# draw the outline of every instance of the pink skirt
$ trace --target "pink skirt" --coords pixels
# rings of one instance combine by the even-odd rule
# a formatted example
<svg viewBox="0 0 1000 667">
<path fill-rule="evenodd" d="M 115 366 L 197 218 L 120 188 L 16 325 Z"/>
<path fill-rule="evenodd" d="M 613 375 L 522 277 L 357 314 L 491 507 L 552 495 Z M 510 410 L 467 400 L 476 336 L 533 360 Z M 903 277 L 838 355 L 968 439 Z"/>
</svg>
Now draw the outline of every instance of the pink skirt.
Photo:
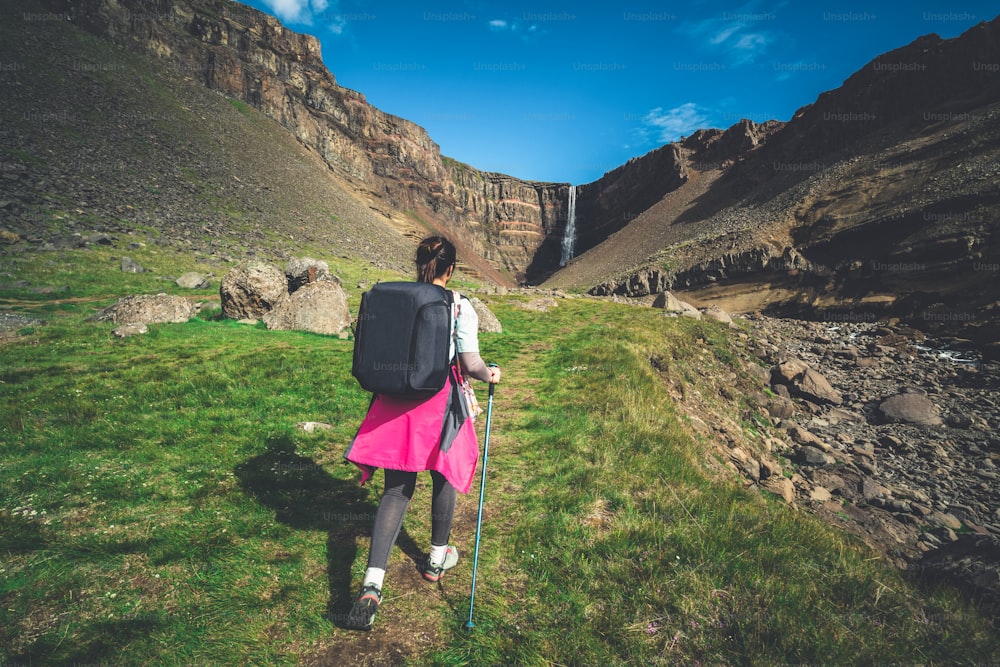
<svg viewBox="0 0 1000 667">
<path fill-rule="evenodd" d="M 430 398 L 412 400 L 376 395 L 356 435 L 344 456 L 362 470 L 362 484 L 368 481 L 376 468 L 413 472 L 432 470 L 441 473 L 450 484 L 461 493 L 469 493 L 480 453 L 473 422 L 459 387 L 460 382 L 457 370 L 453 367 L 449 380 L 441 390 Z"/>
</svg>

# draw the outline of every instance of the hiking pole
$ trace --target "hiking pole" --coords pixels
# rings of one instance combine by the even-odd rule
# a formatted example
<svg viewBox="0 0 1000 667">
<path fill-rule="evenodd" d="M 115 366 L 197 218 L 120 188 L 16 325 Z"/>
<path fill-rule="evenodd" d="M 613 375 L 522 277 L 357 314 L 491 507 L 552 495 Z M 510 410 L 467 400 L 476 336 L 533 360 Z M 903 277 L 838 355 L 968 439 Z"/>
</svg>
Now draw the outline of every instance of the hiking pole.
<svg viewBox="0 0 1000 667">
<path fill-rule="evenodd" d="M 470 600 L 469 618 L 465 626 L 468 630 L 475 627 L 473 620 L 473 613 L 480 542 L 484 499 L 486 480 L 486 469 L 487 463 L 495 384 L 491 382 L 489 386 L 486 423 L 484 441 L 483 461 L 481 473 L 481 483 L 478 514 L 475 540 L 473 569 Z M 497 364 L 490 364 L 490 367 L 497 367 Z"/>
</svg>

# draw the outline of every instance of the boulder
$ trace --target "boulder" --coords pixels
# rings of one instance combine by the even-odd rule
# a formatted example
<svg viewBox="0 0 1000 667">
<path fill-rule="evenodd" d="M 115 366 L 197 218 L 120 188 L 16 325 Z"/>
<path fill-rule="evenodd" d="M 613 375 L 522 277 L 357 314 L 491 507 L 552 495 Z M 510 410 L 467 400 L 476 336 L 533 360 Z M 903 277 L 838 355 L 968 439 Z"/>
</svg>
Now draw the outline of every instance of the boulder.
<svg viewBox="0 0 1000 667">
<path fill-rule="evenodd" d="M 286 265 L 285 272 L 289 292 L 293 293 L 306 284 L 324 280 L 331 280 L 340 285 L 340 279 L 330 273 L 329 266 L 325 261 L 308 258 L 292 258 Z"/>
<path fill-rule="evenodd" d="M 271 310 L 263 315 L 263 321 L 270 330 L 289 330 L 306 331 L 323 334 L 336 335 L 348 328 L 351 322 L 351 315 L 348 307 L 346 294 L 338 283 L 328 280 L 305 284 L 288 297 L 282 300 Z"/>
<path fill-rule="evenodd" d="M 74 249 L 86 247 L 86 240 L 78 233 L 73 234 L 61 234 L 52 236 L 49 241 L 52 247 L 59 249 Z"/>
<path fill-rule="evenodd" d="M 771 377 L 773 384 L 790 385 L 810 368 L 804 361 L 794 358 L 783 361 L 775 366 L 772 370 Z"/>
<path fill-rule="evenodd" d="M 42 320 L 15 313 L 8 311 L 0 311 L 0 332 L 7 331 L 14 331 L 29 327 L 43 324 Z"/>
<path fill-rule="evenodd" d="M 832 386 L 826 378 L 820 373 L 801 360 L 792 358 L 782 362 L 772 369 L 772 383 L 789 386 L 791 390 L 795 395 L 815 403 L 824 403 L 838 405 L 843 404 L 843 398 Z"/>
<path fill-rule="evenodd" d="M 702 313 L 690 304 L 679 299 L 668 291 L 658 293 L 651 307 L 663 309 L 668 314 L 680 315 L 697 319 L 702 319 Z"/>
<path fill-rule="evenodd" d="M 954 428 L 965 429 L 970 428 L 974 422 L 972 416 L 960 411 L 953 411 L 947 416 L 946 421 L 947 425 Z"/>
<path fill-rule="evenodd" d="M 768 397 L 765 406 L 769 416 L 775 419 L 787 419 L 795 415 L 796 409 L 794 402 L 787 398 L 779 396 Z"/>
<path fill-rule="evenodd" d="M 870 501 L 875 498 L 882 497 L 886 494 L 886 490 L 881 485 L 867 477 L 863 477 L 861 481 L 859 489 L 860 494 L 865 501 Z"/>
<path fill-rule="evenodd" d="M 185 272 L 174 282 L 183 289 L 208 289 L 212 286 L 209 278 L 203 274 L 196 272 Z"/>
<path fill-rule="evenodd" d="M 101 233 L 95 233 L 86 237 L 86 242 L 90 244 L 109 246 L 113 246 L 115 239 L 107 234 Z"/>
<path fill-rule="evenodd" d="M 121 257 L 120 265 L 121 271 L 125 273 L 143 273 L 147 270 L 134 260 L 128 257 Z"/>
<path fill-rule="evenodd" d="M 120 324 L 178 323 L 185 322 L 195 315 L 196 311 L 195 305 L 183 297 L 164 294 L 155 295 L 134 295 L 122 298 L 116 303 L 100 312 L 91 319 L 98 321 L 108 321 Z"/>
<path fill-rule="evenodd" d="M 772 477 L 781 476 L 782 474 L 782 465 L 772 458 L 765 456 L 760 458 L 760 475 L 762 480 Z"/>
<path fill-rule="evenodd" d="M 810 493 L 810 499 L 822 503 L 830 501 L 832 499 L 832 495 L 830 491 L 824 487 L 820 486 L 816 486 Z"/>
<path fill-rule="evenodd" d="M 478 316 L 480 332 L 498 333 L 502 333 L 502 325 L 489 308 L 479 299 L 475 297 L 468 297 L 474 308 Z"/>
<path fill-rule="evenodd" d="M 925 396 L 915 393 L 900 393 L 883 400 L 878 409 L 883 418 L 887 421 L 913 424 L 925 426 L 934 426 L 942 424 L 940 410 Z"/>
<path fill-rule="evenodd" d="M 791 438 L 797 443 L 804 446 L 811 446 L 826 452 L 832 452 L 832 447 L 817 436 L 808 430 L 795 423 L 789 423 L 783 426 Z"/>
<path fill-rule="evenodd" d="M 840 405 L 844 402 L 842 396 L 833 388 L 825 377 L 816 370 L 809 368 L 793 385 L 800 396 L 811 401 L 836 405 Z"/>
<path fill-rule="evenodd" d="M 940 525 L 952 530 L 960 530 L 963 525 L 961 521 L 952 514 L 943 512 L 935 511 L 931 513 L 930 518 L 932 522 Z"/>
<path fill-rule="evenodd" d="M 858 497 L 858 490 L 862 477 L 846 466 L 836 470 L 828 468 L 823 468 L 812 471 L 811 482 L 815 488 L 823 488 L 831 494 L 853 501 Z"/>
<path fill-rule="evenodd" d="M 744 475 L 757 483 L 761 480 L 761 464 L 741 448 L 735 447 L 729 451 L 729 458 Z"/>
<path fill-rule="evenodd" d="M 288 297 L 288 285 L 285 273 L 273 265 L 257 260 L 250 260 L 241 263 L 232 269 L 223 277 L 220 287 L 220 295 L 224 317 L 237 320 L 250 319 L 259 319 Z"/>
<path fill-rule="evenodd" d="M 831 464 L 835 463 L 835 459 L 830 455 L 826 453 L 821 449 L 813 446 L 801 446 L 798 451 L 797 455 L 797 459 L 800 463 L 819 466 Z"/>
<path fill-rule="evenodd" d="M 746 365 L 746 369 L 760 384 L 767 385 L 770 383 L 771 374 L 769 369 L 756 363 Z"/>
<path fill-rule="evenodd" d="M 790 504 L 794 502 L 795 498 L 795 488 L 793 482 L 788 478 L 781 476 L 773 476 L 766 479 L 761 483 L 764 489 L 781 497 L 785 502 Z"/>
<path fill-rule="evenodd" d="M 730 315 L 718 306 L 714 305 L 703 310 L 702 313 L 703 317 L 707 320 L 719 322 L 731 326 L 729 327 L 735 326 Z"/>
</svg>

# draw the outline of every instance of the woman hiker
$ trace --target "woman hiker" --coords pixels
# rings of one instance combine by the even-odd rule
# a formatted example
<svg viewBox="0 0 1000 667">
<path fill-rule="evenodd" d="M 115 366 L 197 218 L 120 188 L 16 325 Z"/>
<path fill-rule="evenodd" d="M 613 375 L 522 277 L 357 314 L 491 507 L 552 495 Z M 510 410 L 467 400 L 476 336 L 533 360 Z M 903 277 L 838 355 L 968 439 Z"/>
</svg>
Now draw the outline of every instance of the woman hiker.
<svg viewBox="0 0 1000 667">
<path fill-rule="evenodd" d="M 459 561 L 457 549 L 448 544 L 456 501 L 456 492 L 469 492 L 479 454 L 477 438 L 470 419 L 453 429 L 443 429 L 450 397 L 466 400 L 458 385 L 460 380 L 454 367 L 445 388 L 431 399 L 403 399 L 376 395 L 362 424 L 344 457 L 361 468 L 363 485 L 379 467 L 384 468 L 384 490 L 373 525 L 367 568 L 360 592 L 348 616 L 346 626 L 351 629 L 370 630 L 382 597 L 383 582 L 390 553 L 400 531 L 405 511 L 414 492 L 418 472 L 429 469 L 433 483 L 431 544 L 429 554 L 418 567 L 426 580 L 436 582 Z M 457 354 L 462 376 L 496 384 L 500 378 L 500 368 L 487 366 L 480 356 L 478 346 L 478 316 L 468 300 L 463 297 L 454 300 L 451 322 L 452 329 L 450 359 Z M 432 283 L 445 288 L 454 273 L 456 262 L 456 247 L 444 237 L 434 236 L 423 240 L 417 248 L 416 261 L 419 282 Z"/>
</svg>

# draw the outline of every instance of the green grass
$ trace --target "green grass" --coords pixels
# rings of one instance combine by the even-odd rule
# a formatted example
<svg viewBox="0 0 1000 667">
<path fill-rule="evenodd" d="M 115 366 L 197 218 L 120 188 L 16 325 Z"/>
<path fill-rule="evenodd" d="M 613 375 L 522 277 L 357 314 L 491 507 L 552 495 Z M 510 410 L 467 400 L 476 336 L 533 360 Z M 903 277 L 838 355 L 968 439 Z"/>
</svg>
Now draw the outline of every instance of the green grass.
<svg viewBox="0 0 1000 667">
<path fill-rule="evenodd" d="M 47 321 L 1 349 L 0 387 L 0 664 L 296 664 L 304 657 L 358 640 L 329 620 L 359 583 L 377 490 L 359 488 L 341 457 L 369 401 L 350 376 L 351 342 L 318 335 L 280 332 L 203 317 L 178 325 L 151 325 L 149 335 L 116 340 L 109 325 L 86 320 L 98 307 L 124 293 L 162 289 L 155 276 L 116 274 L 110 249 L 53 255 L 54 283 L 72 282 L 88 301 L 21 299 L 19 310 Z M 435 640 L 408 656 L 412 664 L 973 664 L 994 661 L 1000 650 L 995 627 L 953 589 L 917 587 L 851 537 L 713 470 L 709 444 L 692 437 L 668 395 L 668 384 L 711 396 L 712 377 L 745 376 L 727 331 L 713 324 L 660 317 L 655 311 L 581 299 L 563 300 L 548 314 L 519 309 L 524 296 L 488 297 L 505 333 L 480 336 L 485 359 L 501 363 L 505 378 L 496 390 L 474 631 L 466 630 L 473 535 L 467 529 L 453 536 L 466 556 L 442 588 L 424 587 L 405 598 L 400 577 L 387 581 L 387 609 L 373 632 L 386 632 L 387 618 L 400 619 L 394 637 L 405 636 L 410 623 L 430 623 Z M 403 527 L 420 541 L 428 532 L 426 489 L 421 488 Z M 341 272 L 355 309 L 366 266 L 344 260 Z M 176 274 L 183 267 L 183 256 L 150 251 L 135 258 Z M 332 430 L 308 435 L 294 426 L 309 419 L 329 422 Z M 474 513 L 479 479 L 472 494 L 460 499 L 460 512 Z M 406 561 L 397 548 L 391 564 Z"/>
<path fill-rule="evenodd" d="M 704 463 L 707 453 L 686 434 L 647 359 L 663 351 L 677 373 L 692 363 L 710 363 L 715 371 L 732 362 L 722 329 L 706 324 L 660 318 L 651 311 L 567 302 L 559 312 L 532 318 L 510 311 L 502 318 L 509 329 L 533 332 L 522 347 L 548 340 L 552 348 L 544 353 L 532 352 L 532 375 L 540 380 L 504 442 L 517 443 L 512 451 L 490 455 L 503 467 L 504 481 L 518 488 L 513 497 L 494 499 L 518 520 L 488 525 L 485 539 L 499 550 L 483 569 L 491 593 L 473 638 L 454 630 L 455 643 L 434 657 L 439 664 L 494 664 L 510 655 L 523 664 L 770 664 L 977 663 L 997 654 L 990 624 L 977 617 L 953 591 L 919 591 L 853 539 L 755 492 L 709 474 Z M 521 575 L 516 598 L 503 572 L 513 567 Z M 728 354 L 703 355 L 699 347 L 724 348 Z"/>
<path fill-rule="evenodd" d="M 244 115 L 250 115 L 250 107 L 245 103 L 240 100 L 230 98 L 228 101 L 237 111 Z"/>
<path fill-rule="evenodd" d="M 309 368 L 343 368 L 340 358 L 349 354 L 349 342 L 304 335 L 274 336 L 263 329 L 195 319 L 185 326 L 154 327 L 146 339 L 113 340 L 107 326 L 87 325 L 72 343 L 69 333 L 13 350 L 2 371 L 3 514 L 17 529 L 4 535 L 3 661 L 66 664 L 112 660 L 130 663 L 187 664 L 192 662 L 279 661 L 284 649 L 267 637 L 279 627 L 318 628 L 329 592 L 305 576 L 301 566 L 314 558 L 323 561 L 322 512 L 293 527 L 279 520 L 286 507 L 314 501 L 327 508 L 359 500 L 345 469 L 331 465 L 328 474 L 314 459 L 334 459 L 319 438 L 292 434 L 295 419 L 319 416 L 337 425 L 331 436 L 345 442 L 366 403 L 344 371 L 319 377 Z M 22 359 L 17 351 L 37 351 Z"/>
</svg>

